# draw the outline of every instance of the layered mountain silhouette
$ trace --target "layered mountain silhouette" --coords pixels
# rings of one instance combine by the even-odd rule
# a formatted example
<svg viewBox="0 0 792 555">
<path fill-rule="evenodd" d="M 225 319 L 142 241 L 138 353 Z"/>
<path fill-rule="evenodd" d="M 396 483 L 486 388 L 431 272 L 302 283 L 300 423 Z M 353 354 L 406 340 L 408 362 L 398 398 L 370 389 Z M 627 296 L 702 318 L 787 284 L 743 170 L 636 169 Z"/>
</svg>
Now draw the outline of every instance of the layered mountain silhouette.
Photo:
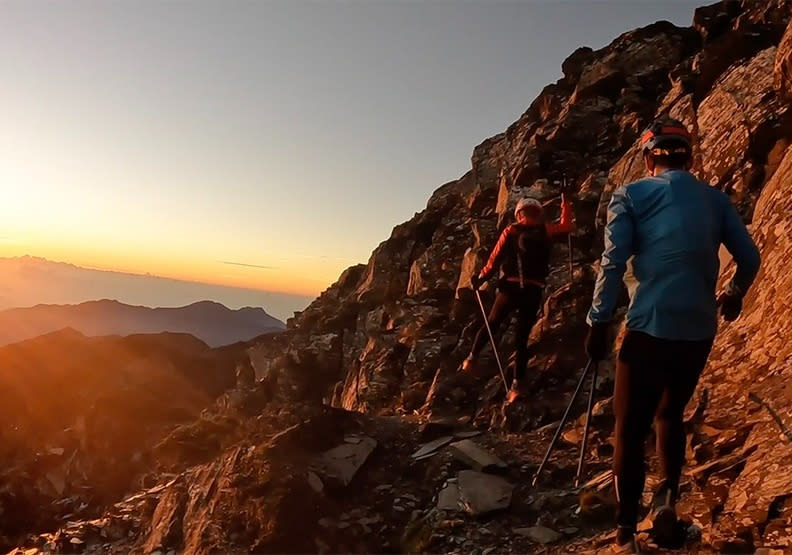
<svg viewBox="0 0 792 555">
<path fill-rule="evenodd" d="M 153 308 L 127 305 L 113 300 L 88 301 L 77 305 L 39 305 L 28 308 L 11 309 L 0 312 L 0 345 L 6 345 L 66 328 L 71 328 L 87 336 L 125 335 L 167 332 L 191 334 L 213 348 L 251 339 L 264 334 L 282 331 L 285 327 L 283 323 L 260 308 L 246 308 L 232 310 L 216 302 L 204 301 L 177 308 Z"/>
<path fill-rule="evenodd" d="M 126 304 L 149 306 L 182 306 L 203 300 L 210 299 L 231 307 L 254 306 L 265 307 L 268 312 L 282 321 L 306 307 L 312 299 L 308 296 L 224 286 L 165 278 L 151 275 L 142 275 L 88 268 L 31 256 L 9 258 L 0 258 L 0 310 L 44 304 L 75 304 L 98 299 L 115 299 Z"/>
</svg>

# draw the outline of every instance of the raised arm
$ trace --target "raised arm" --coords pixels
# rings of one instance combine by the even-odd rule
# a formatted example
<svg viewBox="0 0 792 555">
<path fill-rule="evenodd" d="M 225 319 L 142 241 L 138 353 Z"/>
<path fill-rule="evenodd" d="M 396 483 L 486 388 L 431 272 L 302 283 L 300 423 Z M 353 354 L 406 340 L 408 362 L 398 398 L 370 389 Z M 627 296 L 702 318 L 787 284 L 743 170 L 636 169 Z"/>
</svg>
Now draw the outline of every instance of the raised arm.
<svg viewBox="0 0 792 555">
<path fill-rule="evenodd" d="M 627 260 L 632 256 L 634 223 L 633 217 L 632 204 L 625 188 L 621 188 L 614 193 L 608 208 L 608 218 L 605 230 L 605 248 L 602 256 L 600 269 L 596 282 L 592 306 L 587 319 L 590 325 L 607 323 L 611 321 L 621 292 Z"/>
<path fill-rule="evenodd" d="M 573 209 L 572 203 L 568 200 L 564 199 L 561 204 L 561 213 L 559 221 L 558 223 L 552 222 L 546 224 L 547 233 L 551 237 L 558 235 L 567 234 L 573 232 L 575 228 Z"/>
</svg>

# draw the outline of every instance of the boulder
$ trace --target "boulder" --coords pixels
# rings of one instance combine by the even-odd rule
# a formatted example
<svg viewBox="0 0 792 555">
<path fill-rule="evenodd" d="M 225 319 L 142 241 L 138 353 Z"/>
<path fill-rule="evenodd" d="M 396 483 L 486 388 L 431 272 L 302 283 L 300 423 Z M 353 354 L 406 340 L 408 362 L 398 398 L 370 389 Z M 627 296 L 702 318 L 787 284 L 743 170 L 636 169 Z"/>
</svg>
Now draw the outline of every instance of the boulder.
<svg viewBox="0 0 792 555">
<path fill-rule="evenodd" d="M 706 41 L 710 42 L 717 38 L 728 30 L 732 28 L 735 18 L 742 12 L 742 8 L 740 0 L 726 0 L 695 9 L 693 20 L 693 26 L 702 36 Z"/>
<path fill-rule="evenodd" d="M 410 348 L 391 334 L 379 336 L 369 336 L 367 343 L 347 372 L 341 393 L 341 407 L 348 410 L 370 410 L 379 406 L 384 402 L 394 398 L 401 382 L 404 364 L 410 353 Z"/>
<path fill-rule="evenodd" d="M 591 62 L 594 57 L 594 51 L 589 47 L 580 47 L 574 51 L 571 55 L 566 58 L 562 64 L 562 72 L 567 81 L 571 83 L 576 83 L 586 66 Z"/>
<path fill-rule="evenodd" d="M 479 472 L 490 472 L 504 469 L 508 466 L 497 457 L 482 448 L 470 439 L 461 439 L 463 440 L 450 444 L 450 450 L 453 456 L 468 465 L 475 470 Z"/>
<path fill-rule="evenodd" d="M 307 480 L 311 488 L 317 493 L 322 493 L 324 489 L 324 485 L 320 477 L 313 471 L 309 471 L 307 474 Z"/>
<path fill-rule="evenodd" d="M 501 477 L 470 470 L 465 470 L 458 473 L 459 500 L 465 511 L 474 516 L 479 516 L 493 512 L 507 509 L 511 503 L 514 486 Z"/>
<path fill-rule="evenodd" d="M 459 488 L 456 483 L 449 483 L 439 492 L 438 496 L 437 509 L 439 510 L 455 512 L 460 510 L 460 497 Z"/>
<path fill-rule="evenodd" d="M 315 472 L 325 479 L 338 481 L 344 486 L 349 485 L 356 474 L 377 446 L 377 442 L 373 438 L 362 436 L 351 436 L 346 438 L 344 443 L 320 455 L 313 465 Z"/>
<path fill-rule="evenodd" d="M 526 537 L 533 542 L 545 545 L 554 543 L 559 541 L 563 536 L 562 534 L 544 526 L 535 526 L 531 527 L 517 528 L 512 529 L 515 534 Z"/>
<path fill-rule="evenodd" d="M 435 454 L 438 450 L 452 442 L 454 438 L 453 436 L 444 436 L 423 445 L 415 452 L 410 456 L 414 459 L 418 460 Z"/>
<path fill-rule="evenodd" d="M 182 531 L 184 525 L 183 520 L 187 499 L 186 493 L 183 487 L 173 487 L 160 500 L 153 514 L 151 530 L 144 546 L 146 553 L 159 549 L 179 548 L 183 541 Z"/>
</svg>

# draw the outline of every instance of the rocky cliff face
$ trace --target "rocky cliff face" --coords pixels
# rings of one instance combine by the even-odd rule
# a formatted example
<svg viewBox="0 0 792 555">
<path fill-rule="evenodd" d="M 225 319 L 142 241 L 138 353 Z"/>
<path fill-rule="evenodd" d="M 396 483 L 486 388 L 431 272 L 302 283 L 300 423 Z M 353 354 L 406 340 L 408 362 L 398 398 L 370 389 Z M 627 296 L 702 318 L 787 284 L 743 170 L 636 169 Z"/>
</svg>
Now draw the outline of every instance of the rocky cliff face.
<svg viewBox="0 0 792 555">
<path fill-rule="evenodd" d="M 697 521 L 715 542 L 738 538 L 751 545 L 790 539 L 792 476 L 782 467 L 791 445 L 767 412 L 745 395 L 752 391 L 780 412 L 782 421 L 792 426 L 788 386 L 790 308 L 784 300 L 792 286 L 783 267 L 791 252 L 788 198 L 792 195 L 792 4 L 785 0 L 726 1 L 696 10 L 691 29 L 660 22 L 623 35 L 601 51 L 579 48 L 563 63 L 563 79 L 545 88 L 516 123 L 474 149 L 470 172 L 434 192 L 425 210 L 400 226 L 374 251 L 367 265 L 352 268 L 289 326 L 295 338 L 288 356 L 298 376 L 335 406 L 376 414 L 409 413 L 416 410 L 473 414 L 496 426 L 525 430 L 558 418 L 558 407 L 548 408 L 546 397 L 569 387 L 583 360 L 579 341 L 601 244 L 599 231 L 612 189 L 644 174 L 637 141 L 639 132 L 655 117 L 666 113 L 687 123 L 697 140 L 694 173 L 732 195 L 761 247 L 765 264 L 740 321 L 722 327 L 701 392 L 707 390 L 706 438 L 696 431 L 690 463 L 703 465 L 723 456 L 740 455 L 726 476 L 734 482 L 724 488 L 724 473 L 704 471 L 698 475 L 690 496 L 691 514 L 704 513 Z M 568 282 L 563 245 L 558 247 L 548 293 L 547 320 L 536 325 L 534 369 L 541 374 L 531 406 L 510 408 L 506 414 L 492 408 L 498 381 L 469 383 L 454 374 L 470 345 L 471 321 L 478 320 L 468 281 L 509 216 L 515 197 L 530 191 L 548 200 L 556 196 L 562 174 L 575 186 L 578 231 L 573 239 L 575 261 L 574 280 Z M 324 342 L 329 346 L 306 366 L 300 366 L 299 353 Z"/>
<path fill-rule="evenodd" d="M 352 267 L 303 313 L 289 323 L 293 339 L 284 361 L 295 381 L 337 407 L 372 413 L 412 412 L 425 404 L 437 409 L 448 391 L 454 392 L 454 372 L 469 347 L 471 321 L 478 315 L 468 284 L 510 214 L 516 197 L 529 191 L 549 201 L 558 195 L 558 182 L 563 175 L 575 188 L 578 230 L 573 240 L 575 267 L 571 284 L 566 271 L 565 245 L 558 246 L 548 292 L 549 321 L 537 325 L 537 366 L 559 376 L 580 367 L 578 336 L 601 246 L 599 232 L 612 189 L 644 174 L 637 141 L 640 131 L 655 117 L 666 113 L 687 123 L 697 139 L 695 174 L 730 193 L 749 222 L 759 197 L 778 170 L 788 148 L 792 116 L 789 106 L 789 32 L 785 32 L 791 9 L 788 1 L 722 2 L 696 11 L 692 28 L 678 28 L 664 21 L 623 35 L 601 51 L 579 48 L 562 64 L 564 78 L 545 88 L 515 124 L 473 149 L 472 169 L 459 179 L 443 186 L 430 197 L 425 210 L 398 227 L 373 253 L 367 265 Z M 469 387 L 452 402 L 474 402 Z M 558 353 L 559 341 L 570 343 L 564 353 Z"/>
<path fill-rule="evenodd" d="M 565 489 L 574 470 L 574 447 L 581 439 L 579 422 L 564 435 L 566 443 L 552 460 L 545 485 L 532 490 L 527 483 L 584 363 L 581 342 L 600 246 L 604 209 L 614 188 L 643 174 L 637 138 L 649 120 L 664 113 L 685 121 L 697 138 L 694 172 L 732 195 L 762 248 L 764 266 L 741 319 L 721 329 L 711 363 L 688 417 L 690 445 L 681 512 L 702 531 L 701 548 L 747 552 L 760 545 L 784 549 L 792 540 L 792 476 L 783 465 L 792 451 L 792 411 L 789 407 L 790 314 L 788 272 L 792 160 L 792 4 L 787 0 L 727 0 L 698 10 L 689 29 L 662 22 L 624 34 L 599 52 L 580 47 L 562 64 L 563 78 L 544 89 L 514 125 L 473 149 L 472 168 L 459 179 L 443 185 L 429 199 L 426 209 L 395 229 L 365 264 L 351 267 L 275 340 L 248 350 L 267 403 L 258 419 L 238 407 L 219 407 L 160 447 L 169 453 L 169 481 L 118 505 L 100 522 L 74 524 L 30 544 L 115 546 L 148 552 L 186 549 L 192 552 L 260 550 L 492 552 L 537 550 L 537 544 L 556 543 L 558 552 L 590 551 L 608 540 L 610 509 L 597 492 L 607 488 L 610 432 L 608 371 L 600 384 L 596 426 L 587 456 L 591 474 L 602 472 L 580 500 Z M 578 230 L 573 238 L 574 269 L 570 280 L 564 245 L 556 246 L 543 319 L 534 328 L 533 397 L 503 408 L 500 379 L 485 371 L 477 378 L 460 377 L 455 371 L 470 347 L 471 331 L 480 322 L 469 280 L 509 217 L 514 198 L 529 191 L 550 202 L 557 197 L 562 176 L 575 188 Z M 485 432 L 477 441 L 506 464 L 442 447 L 477 432 Z M 465 517 L 510 507 L 509 511 L 486 521 Z M 116 522 L 124 522 L 124 538 L 107 539 Z M 217 439 L 196 457 L 194 446 L 210 436 Z M 477 474 L 494 469 L 505 475 L 505 483 Z M 410 456 L 422 441 L 439 438 L 438 443 Z M 504 350 L 513 340 L 508 333 L 501 341 Z M 354 463 L 334 467 L 340 457 Z"/>
</svg>

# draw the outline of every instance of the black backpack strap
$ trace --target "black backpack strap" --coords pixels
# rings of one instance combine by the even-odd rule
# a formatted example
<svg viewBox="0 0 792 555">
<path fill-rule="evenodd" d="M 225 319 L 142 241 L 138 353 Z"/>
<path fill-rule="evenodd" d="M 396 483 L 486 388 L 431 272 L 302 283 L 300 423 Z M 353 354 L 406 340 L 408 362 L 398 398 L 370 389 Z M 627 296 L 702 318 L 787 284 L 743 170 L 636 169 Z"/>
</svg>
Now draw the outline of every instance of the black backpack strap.
<svg viewBox="0 0 792 555">
<path fill-rule="evenodd" d="M 519 275 L 519 279 L 520 289 L 524 291 L 525 284 L 524 273 L 522 261 L 522 257 L 518 248 L 516 251 L 517 262 Z"/>
</svg>

